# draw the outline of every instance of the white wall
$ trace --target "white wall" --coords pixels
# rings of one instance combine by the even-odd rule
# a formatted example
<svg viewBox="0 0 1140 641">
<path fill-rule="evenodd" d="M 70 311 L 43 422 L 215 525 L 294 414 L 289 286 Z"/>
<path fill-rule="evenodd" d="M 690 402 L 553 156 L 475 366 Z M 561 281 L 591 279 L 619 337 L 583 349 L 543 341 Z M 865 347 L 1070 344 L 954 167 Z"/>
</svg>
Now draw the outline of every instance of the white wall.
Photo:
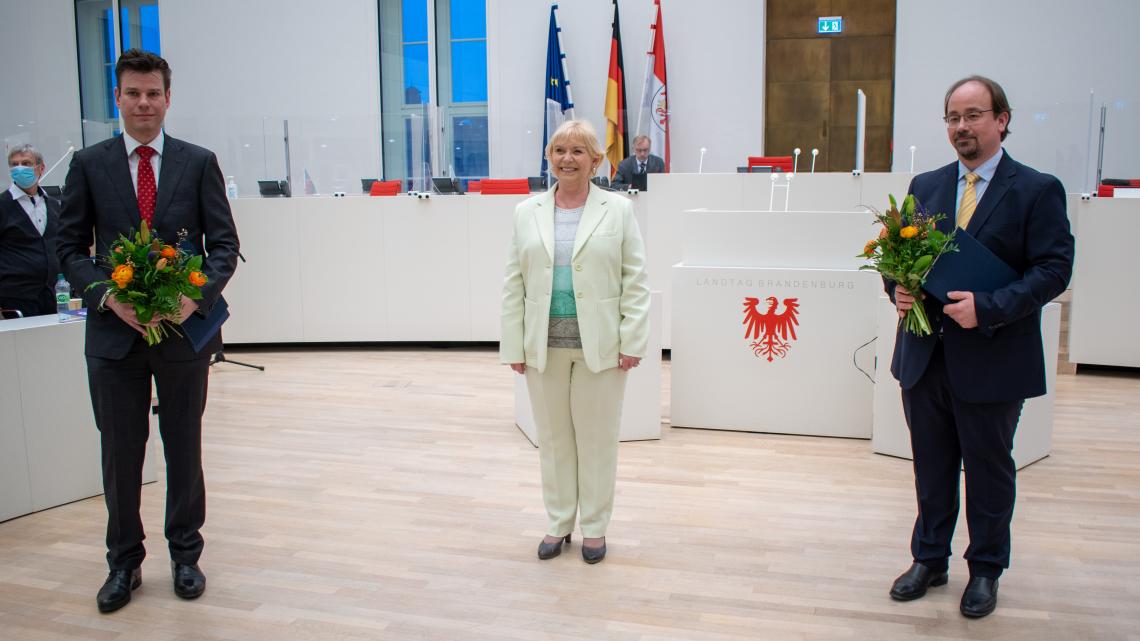
<svg viewBox="0 0 1140 641">
<path fill-rule="evenodd" d="M 307 166 L 321 192 L 358 190 L 357 178 L 381 174 L 379 60 L 375 0 L 329 0 L 320 5 L 276 0 L 162 0 L 160 13 L 163 52 L 174 68 L 173 102 L 167 121 L 169 132 L 216 150 L 226 173 L 238 175 L 243 194 L 255 193 L 255 180 L 284 177 L 280 121 L 290 119 L 294 177 L 298 187 Z M 938 167 L 953 158 L 941 123 L 943 91 L 953 80 L 973 72 L 991 75 L 1005 86 L 1016 111 L 1007 148 L 1014 157 L 1060 177 L 1071 192 L 1087 189 L 1086 167 L 1095 172 L 1095 132 L 1089 149 L 1089 89 L 1110 106 L 1104 166 L 1106 177 L 1140 176 L 1140 77 L 1127 68 L 1140 58 L 1140 42 L 1128 29 L 1140 21 L 1140 3 L 1124 0 L 1092 0 L 1044 5 L 1028 0 L 966 0 L 953 6 L 933 0 L 901 0 L 898 4 L 894 169 L 908 170 L 910 145 L 918 146 L 916 170 Z M 706 171 L 732 171 L 744 156 L 762 149 L 764 5 L 760 0 L 662 1 L 670 84 L 674 172 L 695 171 L 700 147 L 707 146 Z M 34 141 L 51 161 L 81 134 L 72 0 L 1 0 L 0 5 L 0 87 L 0 134 L 9 144 Z M 538 169 L 542 129 L 542 96 L 549 3 L 538 0 L 487 0 L 491 173 L 500 176 L 533 175 Z M 559 11 L 577 112 L 601 131 L 611 14 L 610 0 L 562 0 Z M 621 0 L 629 105 L 640 100 L 652 7 L 650 0 Z M 964 36 L 981 55 L 959 47 Z M 18 55 L 32 71 L 21 74 Z"/>
<path fill-rule="evenodd" d="M 70 0 L 1 0 L 0 5 L 0 52 L 3 62 L 0 66 L 0 136 L 3 140 L 5 156 L 8 148 L 22 144 L 32 144 L 42 152 L 49 166 L 63 156 L 69 145 L 82 148 L 75 34 L 74 3 Z M 44 184 L 62 184 L 67 168 L 67 160 L 44 180 Z M 10 182 L 5 171 L 0 183 L 5 189 Z"/>
<path fill-rule="evenodd" d="M 944 91 L 957 79 L 975 73 L 991 77 L 1003 86 L 1013 108 L 1011 132 L 1004 145 L 1013 157 L 1040 170 L 1058 175 L 1069 192 L 1087 192 L 1095 177 L 1097 141 L 1094 129 L 1090 148 L 1089 91 L 1096 91 L 1096 125 L 1101 102 L 1109 102 L 1109 117 L 1104 163 L 1104 177 L 1140 177 L 1140 155 L 1135 142 L 1140 139 L 1140 76 L 1134 68 L 1140 57 L 1140 41 L 1134 29 L 1140 21 L 1140 3 L 1129 0 L 1091 0 L 1041 3 L 1035 0 L 965 0 L 949 3 L 933 0 L 898 0 L 895 93 L 895 171 L 909 170 L 909 146 L 918 146 L 916 169 L 923 172 L 954 160 L 942 121 Z"/>
<path fill-rule="evenodd" d="M 757 0 L 722 0 L 712 3 L 677 0 L 661 0 L 665 41 L 671 118 L 671 148 L 674 172 L 696 172 L 700 147 L 706 147 L 705 171 L 734 171 L 747 155 L 762 151 L 763 109 L 764 3 Z M 503 176 L 536 175 L 539 169 L 543 129 L 543 100 L 549 3 L 532 0 L 488 0 L 489 117 L 491 133 L 491 174 Z M 558 11 L 576 115 L 589 120 L 604 139 L 603 113 L 611 34 L 612 8 L 610 0 L 563 0 Z M 630 131 L 636 128 L 654 7 L 651 0 L 621 0 L 620 9 Z"/>
<path fill-rule="evenodd" d="M 379 55 L 376 0 L 324 0 L 319 4 L 273 0 L 164 0 L 160 2 L 162 53 L 173 69 L 172 102 L 165 126 L 169 133 L 216 151 L 225 174 L 237 175 L 242 195 L 255 195 L 257 178 L 285 178 L 281 120 L 289 120 L 294 191 L 301 194 L 306 167 L 322 194 L 338 190 L 360 193 L 359 178 L 380 176 L 379 87 Z"/>
</svg>

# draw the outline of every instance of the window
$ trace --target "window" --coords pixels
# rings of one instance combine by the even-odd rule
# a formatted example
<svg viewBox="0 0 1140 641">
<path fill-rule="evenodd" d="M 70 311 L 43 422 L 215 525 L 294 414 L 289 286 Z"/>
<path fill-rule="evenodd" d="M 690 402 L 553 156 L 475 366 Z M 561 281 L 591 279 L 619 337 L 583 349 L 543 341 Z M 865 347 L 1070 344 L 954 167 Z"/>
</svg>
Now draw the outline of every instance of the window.
<svg viewBox="0 0 1140 641">
<path fill-rule="evenodd" d="M 485 177 L 488 172 L 486 23 L 486 0 L 379 0 L 382 103 L 382 134 L 384 149 L 384 174 L 387 179 L 407 179 L 411 188 L 427 189 L 427 177 L 445 175 L 465 180 Z"/>
<path fill-rule="evenodd" d="M 114 69 L 115 63 L 122 50 L 137 47 L 161 55 L 159 32 L 159 10 L 156 0 L 75 0 L 76 32 L 79 66 L 82 125 L 84 146 L 95 143 L 120 133 L 119 116 L 114 97 L 114 90 L 117 85 Z M 115 22 L 116 8 L 121 20 Z"/>
</svg>

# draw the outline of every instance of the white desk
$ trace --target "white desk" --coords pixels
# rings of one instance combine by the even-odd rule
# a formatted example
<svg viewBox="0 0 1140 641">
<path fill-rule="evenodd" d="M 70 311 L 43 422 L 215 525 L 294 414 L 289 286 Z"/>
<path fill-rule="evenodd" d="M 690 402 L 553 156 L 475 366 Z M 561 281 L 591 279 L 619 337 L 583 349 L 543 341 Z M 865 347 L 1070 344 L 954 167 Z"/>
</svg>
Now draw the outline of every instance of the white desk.
<svg viewBox="0 0 1140 641">
<path fill-rule="evenodd" d="M 895 308 L 884 294 L 876 306 L 878 320 L 877 363 L 875 376 L 874 419 L 872 448 L 876 453 L 911 459 L 910 436 L 903 413 L 900 388 L 890 371 L 898 319 Z M 1046 395 L 1026 400 L 1014 439 L 1013 457 L 1018 470 L 1048 455 L 1051 450 L 1060 326 L 1060 304 L 1050 302 L 1042 310 L 1041 328 L 1046 368 Z"/>
<path fill-rule="evenodd" d="M 1069 330 L 1069 360 L 1074 363 L 1132 367 L 1140 367 L 1140 342 L 1136 337 L 1136 320 L 1140 315 L 1140 301 L 1135 294 L 1137 277 L 1140 273 L 1134 262 L 1136 253 L 1135 239 L 1140 237 L 1140 199 L 1097 198 L 1086 201 L 1070 197 L 1069 212 L 1076 237 L 1076 245 Z"/>
<path fill-rule="evenodd" d="M 102 493 L 99 433 L 95 426 L 89 397 L 86 361 L 83 353 L 85 324 L 81 322 L 60 324 L 54 315 L 0 321 L 0 397 L 0 499 L 0 521 L 9 519 Z M 154 480 L 153 465 L 148 464 L 143 476 L 146 482 Z M 153 453 L 153 438 L 148 445 Z"/>
<path fill-rule="evenodd" d="M 283 199 L 236 199 L 232 205 L 245 257 L 225 291 L 232 315 L 222 330 L 226 343 L 378 342 L 401 341 L 498 341 L 502 281 L 514 207 L 528 196 L 434 196 L 426 201 L 402 195 L 393 197 L 314 197 Z"/>
<path fill-rule="evenodd" d="M 694 211 L 683 214 L 684 246 L 682 263 L 673 268 L 674 284 L 671 408 L 673 426 L 866 438 L 870 438 L 873 384 L 866 373 L 873 372 L 873 350 L 868 347 L 876 333 L 874 307 L 880 286 L 878 277 L 870 272 L 860 272 L 858 254 L 872 231 L 872 216 L 866 212 L 732 212 Z M 798 300 L 796 335 L 780 353 L 765 352 L 754 338 L 745 338 L 745 298 L 759 298 L 758 312 L 766 312 L 768 296 L 778 300 L 777 314 L 784 311 L 786 298 Z"/>
</svg>

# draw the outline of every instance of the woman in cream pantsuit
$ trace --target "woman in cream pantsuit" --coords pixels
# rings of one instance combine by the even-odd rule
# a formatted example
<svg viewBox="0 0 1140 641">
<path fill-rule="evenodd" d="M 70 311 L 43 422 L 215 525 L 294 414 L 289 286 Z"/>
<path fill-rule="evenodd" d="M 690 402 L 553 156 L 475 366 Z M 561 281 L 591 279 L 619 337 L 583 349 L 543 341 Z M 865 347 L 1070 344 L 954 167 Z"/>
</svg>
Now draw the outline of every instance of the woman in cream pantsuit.
<svg viewBox="0 0 1140 641">
<path fill-rule="evenodd" d="M 644 267 L 644 246 L 630 200 L 589 183 L 602 160 L 602 151 L 593 128 L 585 121 L 568 121 L 556 130 L 545 151 L 558 185 L 521 203 L 515 210 L 513 232 L 503 291 L 501 361 L 526 378 L 538 433 L 544 502 L 548 515 L 548 532 L 537 550 L 540 560 L 558 556 L 569 539 L 578 513 L 583 539 L 582 556 L 590 564 L 605 557 L 605 533 L 612 513 L 619 428 L 626 373 L 637 365 L 647 349 L 649 296 Z"/>
</svg>

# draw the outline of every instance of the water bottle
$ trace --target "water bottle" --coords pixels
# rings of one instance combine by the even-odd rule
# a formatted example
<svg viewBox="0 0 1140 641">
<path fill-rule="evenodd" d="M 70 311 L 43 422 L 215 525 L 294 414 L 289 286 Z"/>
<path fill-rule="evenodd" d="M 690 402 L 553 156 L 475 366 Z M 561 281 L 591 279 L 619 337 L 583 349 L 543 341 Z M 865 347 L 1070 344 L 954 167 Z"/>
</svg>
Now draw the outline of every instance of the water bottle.
<svg viewBox="0 0 1140 641">
<path fill-rule="evenodd" d="M 62 273 L 57 275 L 57 281 L 55 285 L 55 296 L 57 304 L 58 321 L 65 322 L 71 319 L 69 312 L 69 305 L 71 294 L 71 287 Z"/>
<path fill-rule="evenodd" d="M 238 188 L 234 176 L 226 176 L 226 188 L 227 198 L 234 199 L 238 198 Z"/>
</svg>

